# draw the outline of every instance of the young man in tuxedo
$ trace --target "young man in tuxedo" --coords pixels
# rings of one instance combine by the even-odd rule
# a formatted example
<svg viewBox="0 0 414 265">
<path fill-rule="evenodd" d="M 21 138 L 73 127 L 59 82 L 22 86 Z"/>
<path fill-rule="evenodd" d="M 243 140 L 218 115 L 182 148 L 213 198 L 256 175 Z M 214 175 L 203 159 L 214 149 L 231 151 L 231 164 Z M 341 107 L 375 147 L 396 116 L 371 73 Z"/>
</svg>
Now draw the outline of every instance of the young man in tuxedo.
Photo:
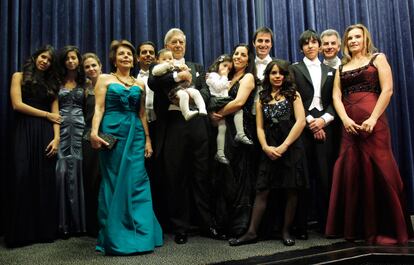
<svg viewBox="0 0 414 265">
<path fill-rule="evenodd" d="M 208 102 L 210 94 L 205 81 L 205 73 L 202 65 L 187 61 L 184 57 L 186 50 L 186 37 L 180 29 L 174 27 L 166 33 L 164 41 L 165 47 L 173 52 L 174 64 L 179 65 L 186 64 L 190 70 L 175 72 L 170 72 L 161 76 L 152 76 L 151 69 L 148 82 L 150 88 L 154 91 L 154 108 L 157 119 L 155 154 L 162 162 L 164 182 L 169 211 L 169 218 L 177 245 L 187 243 L 187 237 L 191 224 L 190 219 L 193 214 L 191 206 L 195 204 L 195 208 L 201 220 L 201 232 L 206 236 L 218 239 L 221 237 L 215 228 L 210 208 L 210 186 L 208 166 L 209 161 L 208 124 L 207 116 L 200 115 L 188 121 L 184 119 L 176 102 L 170 102 L 169 93 L 180 82 L 186 81 L 199 90 L 205 102 Z"/>
<path fill-rule="evenodd" d="M 299 39 L 299 45 L 304 55 L 303 60 L 291 65 L 290 69 L 293 73 L 296 84 L 304 105 L 307 125 L 302 135 L 306 150 L 308 173 L 310 181 L 310 188 L 311 199 L 316 205 L 316 211 L 317 219 L 320 231 L 324 231 L 326 222 L 327 212 L 329 202 L 331 179 L 333 165 L 332 156 L 334 140 L 339 142 L 339 139 L 332 139 L 332 124 L 335 114 L 332 98 L 332 92 L 335 73 L 335 69 L 321 63 L 318 58 L 321 42 L 318 34 L 312 30 L 306 30 L 301 35 Z M 309 199 L 306 195 L 299 199 L 297 215 L 296 219 L 297 229 L 296 233 L 299 239 L 307 239 L 307 202 Z"/>
</svg>

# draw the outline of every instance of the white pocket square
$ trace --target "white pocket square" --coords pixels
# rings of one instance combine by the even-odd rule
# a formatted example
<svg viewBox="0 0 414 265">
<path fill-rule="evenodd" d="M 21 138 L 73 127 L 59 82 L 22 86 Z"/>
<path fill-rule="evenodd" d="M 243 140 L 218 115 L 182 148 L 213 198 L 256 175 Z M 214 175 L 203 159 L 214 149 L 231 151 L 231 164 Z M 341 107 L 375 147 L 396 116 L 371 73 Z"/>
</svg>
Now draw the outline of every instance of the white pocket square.
<svg viewBox="0 0 414 265">
<path fill-rule="evenodd" d="M 333 73 L 332 72 L 328 72 L 327 75 L 328 76 L 333 76 Z"/>
<path fill-rule="evenodd" d="M 199 72 L 196 72 L 196 77 L 199 77 L 200 73 L 199 75 Z"/>
</svg>

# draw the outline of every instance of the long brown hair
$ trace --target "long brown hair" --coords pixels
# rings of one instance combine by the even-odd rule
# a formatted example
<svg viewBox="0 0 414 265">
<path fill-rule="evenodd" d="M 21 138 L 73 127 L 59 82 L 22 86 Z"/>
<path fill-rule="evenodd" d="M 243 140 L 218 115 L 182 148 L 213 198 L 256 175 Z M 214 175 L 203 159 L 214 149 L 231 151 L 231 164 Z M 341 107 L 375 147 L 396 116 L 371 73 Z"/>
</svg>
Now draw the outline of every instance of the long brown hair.
<svg viewBox="0 0 414 265">
<path fill-rule="evenodd" d="M 348 63 L 351 59 L 352 58 L 352 54 L 350 54 L 349 49 L 347 44 L 348 40 L 348 35 L 351 30 L 356 29 L 360 29 L 363 31 L 364 47 L 364 52 L 363 50 L 364 55 L 368 56 L 369 57 L 376 52 L 377 52 L 377 48 L 374 46 L 371 35 L 367 28 L 362 24 L 355 24 L 347 27 L 344 33 L 344 35 L 342 41 L 342 47 L 343 54 L 342 63 L 344 64 Z"/>
</svg>

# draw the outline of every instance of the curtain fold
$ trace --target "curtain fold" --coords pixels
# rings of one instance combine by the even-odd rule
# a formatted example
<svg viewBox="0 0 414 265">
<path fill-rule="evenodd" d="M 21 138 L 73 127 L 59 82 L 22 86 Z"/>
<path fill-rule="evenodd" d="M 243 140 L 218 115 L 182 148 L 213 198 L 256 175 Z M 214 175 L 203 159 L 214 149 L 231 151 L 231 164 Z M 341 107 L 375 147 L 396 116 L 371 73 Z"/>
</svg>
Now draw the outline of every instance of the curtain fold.
<svg viewBox="0 0 414 265">
<path fill-rule="evenodd" d="M 308 27 L 320 32 L 327 28 L 334 28 L 342 33 L 347 25 L 359 22 L 364 23 L 373 34 L 374 42 L 380 50 L 387 55 L 393 70 L 395 90 L 388 112 L 394 150 L 406 185 L 411 211 L 414 206 L 414 126 L 412 122 L 414 118 L 414 63 L 413 49 L 414 23 L 414 1 L 384 0 L 352 0 L 348 1 L 318 0 L 260 0 L 264 3 L 256 6 L 254 0 L 129 0 L 122 1 L 102 0 L 64 0 L 60 1 L 38 0 L 0 1 L 0 31 L 1 41 L 0 57 L 1 63 L 0 78 L 0 169 L 3 173 L 0 177 L 0 189 L 4 188 L 5 181 L 10 174 L 10 162 L 8 153 L 13 125 L 13 112 L 11 108 L 9 92 L 12 73 L 21 69 L 23 61 L 37 48 L 47 43 L 59 48 L 69 44 L 79 46 L 82 52 L 96 52 L 102 60 L 105 70 L 109 70 L 108 53 L 110 42 L 114 39 L 124 38 L 130 40 L 135 46 L 142 41 L 151 40 L 160 48 L 164 47 L 163 38 L 168 29 L 175 26 L 183 29 L 187 36 L 187 59 L 201 63 L 207 68 L 216 57 L 224 53 L 230 53 L 234 45 L 242 42 L 250 44 L 252 34 L 258 26 L 257 20 L 262 21 L 275 32 L 275 42 L 271 55 L 294 62 L 302 58 L 297 42 L 300 33 Z M 0 211 L 4 210 L 4 190 L 0 191 Z M 256 7 L 264 7 L 258 11 Z"/>
</svg>

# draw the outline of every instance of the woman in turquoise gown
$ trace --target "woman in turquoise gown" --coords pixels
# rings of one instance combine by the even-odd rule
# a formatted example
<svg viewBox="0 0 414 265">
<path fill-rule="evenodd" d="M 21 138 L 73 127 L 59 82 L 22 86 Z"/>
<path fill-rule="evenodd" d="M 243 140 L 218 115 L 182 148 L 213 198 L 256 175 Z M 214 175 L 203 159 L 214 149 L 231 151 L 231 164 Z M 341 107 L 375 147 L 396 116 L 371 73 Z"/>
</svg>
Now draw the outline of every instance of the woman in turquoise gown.
<svg viewBox="0 0 414 265">
<path fill-rule="evenodd" d="M 98 203 L 98 219 L 100 227 L 97 243 L 96 250 L 110 255 L 127 255 L 152 251 L 155 247 L 163 245 L 162 231 L 153 211 L 149 179 L 145 169 L 144 160 L 152 155 L 152 148 L 149 136 L 144 106 L 144 83 L 133 78 L 130 71 L 134 65 L 135 49 L 128 41 L 122 40 L 112 42 L 110 50 L 110 60 L 114 68 L 111 75 L 100 75 L 95 88 L 95 114 L 92 122 L 91 139 L 92 148 L 101 148 L 99 156 L 102 179 Z M 105 148 L 109 144 L 98 136 L 98 129 L 103 133 L 113 135 L 118 141 L 112 149 Z"/>
</svg>

